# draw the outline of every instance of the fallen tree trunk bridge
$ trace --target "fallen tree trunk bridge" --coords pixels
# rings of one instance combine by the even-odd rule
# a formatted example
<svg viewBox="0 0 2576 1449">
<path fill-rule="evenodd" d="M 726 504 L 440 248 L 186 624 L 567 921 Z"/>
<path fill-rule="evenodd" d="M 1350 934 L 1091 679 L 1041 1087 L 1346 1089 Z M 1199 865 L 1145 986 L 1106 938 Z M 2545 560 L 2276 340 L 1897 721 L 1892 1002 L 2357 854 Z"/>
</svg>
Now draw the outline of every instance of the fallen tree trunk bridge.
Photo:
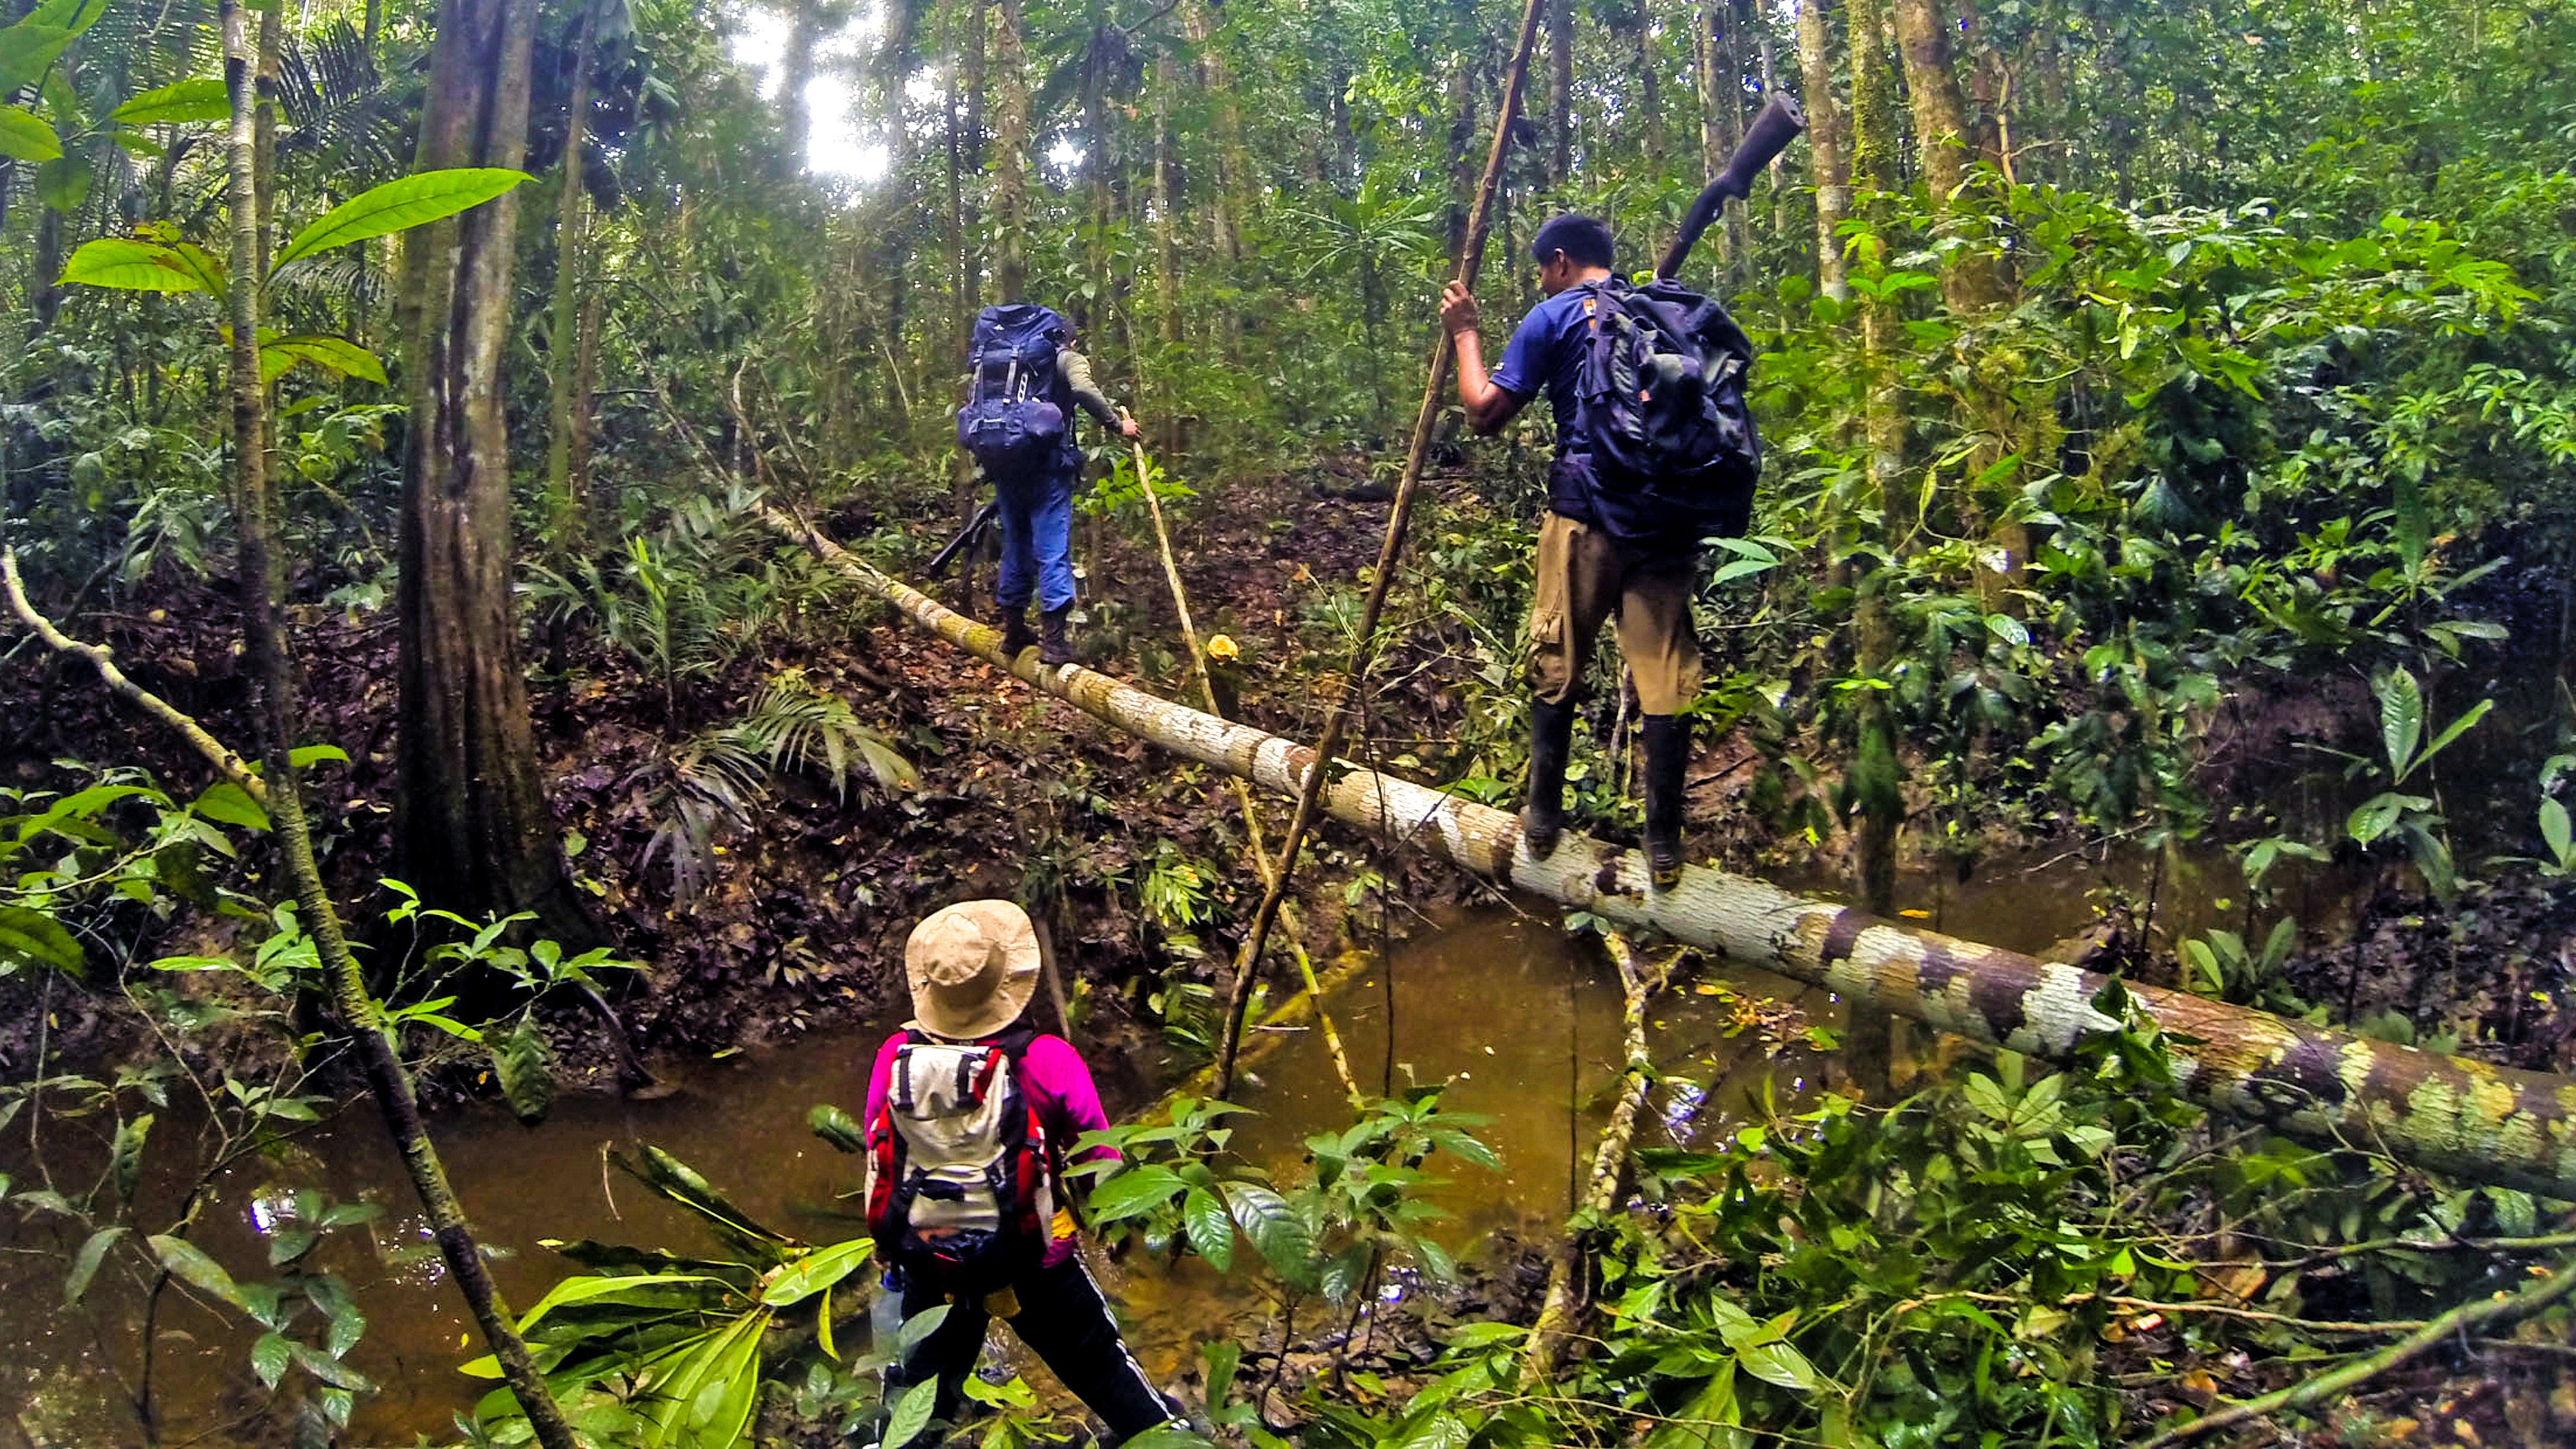
<svg viewBox="0 0 2576 1449">
<path fill-rule="evenodd" d="M 1516 815 L 1336 759 L 1323 803 L 1332 817 L 1396 843 L 1416 845 L 1484 877 L 1601 917 L 1626 931 L 1651 932 L 1832 991 L 1856 1007 L 1886 1010 L 1977 1041 L 2045 1057 L 2065 1057 L 2084 1036 L 2115 1025 L 2091 1006 L 2109 978 L 2072 966 L 1892 922 L 1851 907 L 1796 896 L 1756 879 L 1690 866 L 1672 891 L 1652 894 L 1640 853 L 1571 835 L 1543 862 L 1522 850 Z M 2431 1053 L 2152 986 L 2125 982 L 2130 997 L 2168 1033 L 2191 1041 L 2176 1050 L 2176 1072 L 2193 1099 L 2314 1142 L 2374 1150 L 2434 1171 L 2576 1200 L 2576 1080 Z M 1043 667 L 1032 650 L 1013 662 L 1000 652 L 1000 635 L 846 553 L 811 524 L 768 509 L 768 523 L 901 611 L 912 624 L 1119 729 L 1293 799 L 1316 762 L 1307 746 L 1162 699 L 1082 666 Z"/>
</svg>

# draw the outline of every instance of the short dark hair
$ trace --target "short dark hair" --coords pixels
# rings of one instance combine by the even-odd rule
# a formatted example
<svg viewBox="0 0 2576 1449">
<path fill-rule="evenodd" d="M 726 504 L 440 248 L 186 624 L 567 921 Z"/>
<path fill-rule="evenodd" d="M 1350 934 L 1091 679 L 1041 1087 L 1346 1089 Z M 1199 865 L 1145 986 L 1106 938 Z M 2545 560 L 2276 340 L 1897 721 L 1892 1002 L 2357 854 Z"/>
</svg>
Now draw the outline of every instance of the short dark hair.
<svg viewBox="0 0 2576 1449">
<path fill-rule="evenodd" d="M 1534 237 L 1530 247 L 1533 260 L 1543 266 L 1560 250 L 1577 265 L 1608 267 L 1613 266 L 1614 242 L 1610 227 L 1599 219 L 1572 213 L 1563 213 L 1553 217 L 1543 224 Z"/>
</svg>

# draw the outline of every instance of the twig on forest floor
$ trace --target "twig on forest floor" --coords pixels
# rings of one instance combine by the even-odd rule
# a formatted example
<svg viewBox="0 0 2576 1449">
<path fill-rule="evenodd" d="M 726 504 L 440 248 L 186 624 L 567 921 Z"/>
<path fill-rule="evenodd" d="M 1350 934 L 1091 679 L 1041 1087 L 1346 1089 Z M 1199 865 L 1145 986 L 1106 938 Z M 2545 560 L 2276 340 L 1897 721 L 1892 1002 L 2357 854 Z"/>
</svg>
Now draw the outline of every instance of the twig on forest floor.
<svg viewBox="0 0 2576 1449">
<path fill-rule="evenodd" d="M 2302 1410 L 2337 1399 L 2373 1378 L 2398 1367 L 2455 1335 L 2466 1340 L 2471 1331 L 2504 1327 L 2528 1318 L 2576 1291 L 2576 1257 L 2559 1262 L 2555 1270 L 2534 1269 L 2543 1274 L 2516 1294 L 2492 1296 L 2460 1305 L 2423 1324 L 2403 1340 L 2336 1369 L 2177 1427 L 2147 1442 L 2143 1449 L 2162 1449 L 2279 1413 Z"/>
</svg>

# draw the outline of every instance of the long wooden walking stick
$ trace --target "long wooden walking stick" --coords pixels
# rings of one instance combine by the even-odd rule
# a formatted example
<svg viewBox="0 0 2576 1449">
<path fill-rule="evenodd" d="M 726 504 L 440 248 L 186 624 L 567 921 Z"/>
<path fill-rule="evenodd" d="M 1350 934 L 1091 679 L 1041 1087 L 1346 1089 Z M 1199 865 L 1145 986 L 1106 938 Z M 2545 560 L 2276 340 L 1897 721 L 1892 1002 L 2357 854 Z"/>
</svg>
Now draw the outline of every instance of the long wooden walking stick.
<svg viewBox="0 0 2576 1449">
<path fill-rule="evenodd" d="M 1251 978 L 1292 878 L 1298 853 L 1315 820 L 1348 717 L 1359 698 L 1370 663 L 1378 621 L 1403 548 L 1409 517 L 1442 406 L 1452 357 L 1451 334 L 1443 327 L 1433 350 L 1425 390 L 1383 543 L 1363 606 L 1357 641 L 1339 693 L 1327 704 L 1325 719 L 1277 865 L 1238 958 L 1223 1028 L 1214 1084 L 1220 1098 L 1229 1090 Z M 1521 102 L 1530 58 L 1546 0 L 1527 0 L 1494 134 L 1458 262 L 1458 280 L 1472 289 L 1479 273 L 1494 202 Z"/>
<path fill-rule="evenodd" d="M 1137 476 L 1146 500 L 1184 641 L 1210 714 L 1223 715 L 1206 665 L 1204 648 L 1192 620 L 1184 588 L 1152 481 L 1150 466 L 1141 442 L 1132 442 Z M 1355 1109 L 1364 1103 L 1345 1049 L 1323 1006 L 1322 992 L 1305 949 L 1293 908 L 1283 905 L 1292 950 L 1332 1062 Z M 1276 883 L 1276 868 L 1267 851 L 1260 813 L 1248 782 L 1238 775 L 1231 778 L 1246 823 L 1248 851 L 1267 891 Z"/>
</svg>

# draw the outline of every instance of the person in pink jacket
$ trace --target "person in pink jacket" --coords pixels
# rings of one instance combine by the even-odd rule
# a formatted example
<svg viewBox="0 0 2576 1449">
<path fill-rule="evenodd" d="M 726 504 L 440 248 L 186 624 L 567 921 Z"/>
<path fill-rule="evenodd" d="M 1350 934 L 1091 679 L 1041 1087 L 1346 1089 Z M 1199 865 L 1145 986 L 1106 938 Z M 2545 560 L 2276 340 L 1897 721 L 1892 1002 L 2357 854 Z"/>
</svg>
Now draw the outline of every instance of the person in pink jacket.
<svg viewBox="0 0 2576 1449">
<path fill-rule="evenodd" d="M 1008 900 L 977 900 L 949 906 L 920 922 L 906 945 L 906 977 L 915 1016 L 876 1051 L 868 1081 L 869 1215 L 908 1320 L 945 1303 L 948 1316 L 888 1377 L 890 1404 L 907 1388 L 937 1377 L 934 1419 L 954 1424 L 991 1318 L 1000 1317 L 1108 1427 L 1113 1444 L 1175 1419 L 1175 1406 L 1154 1387 L 1123 1342 L 1104 1295 L 1083 1264 L 1063 1178 L 1069 1160 L 1116 1156 L 1114 1149 L 1072 1150 L 1080 1134 L 1109 1125 L 1090 1071 L 1070 1043 L 1022 1024 L 1040 970 L 1038 941 L 1026 912 Z"/>
</svg>

